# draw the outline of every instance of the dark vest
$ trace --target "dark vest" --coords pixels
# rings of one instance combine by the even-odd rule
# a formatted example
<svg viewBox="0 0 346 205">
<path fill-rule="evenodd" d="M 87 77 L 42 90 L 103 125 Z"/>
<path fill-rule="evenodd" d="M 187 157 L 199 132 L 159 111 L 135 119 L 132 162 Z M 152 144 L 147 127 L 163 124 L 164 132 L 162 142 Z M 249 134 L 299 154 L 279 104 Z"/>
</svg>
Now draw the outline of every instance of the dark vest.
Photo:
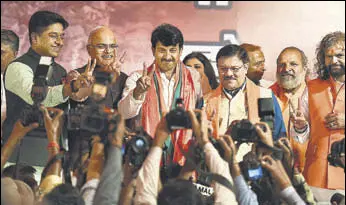
<svg viewBox="0 0 346 205">
<path fill-rule="evenodd" d="M 3 125 L 3 134 L 4 140 L 8 140 L 7 139 L 12 131 L 13 127 L 15 123 L 19 118 L 21 114 L 24 107 L 28 105 L 24 100 L 15 94 L 9 91 L 5 88 L 6 92 L 7 106 L 7 117 Z M 41 56 L 29 47 L 29 51 L 12 62 L 19 62 L 24 64 L 30 67 L 34 74 L 39 62 Z M 48 79 L 48 86 L 54 86 L 61 85 L 63 80 L 66 76 L 66 72 L 64 68 L 60 65 L 56 63 L 53 58 L 52 66 L 53 70 L 52 75 L 50 79 Z M 46 137 L 45 130 L 38 128 L 27 134 L 30 136 L 35 136 Z M 66 102 L 55 107 L 61 109 L 66 110 L 68 106 Z M 5 72 L 4 78 L 6 78 L 6 74 Z"/>
</svg>

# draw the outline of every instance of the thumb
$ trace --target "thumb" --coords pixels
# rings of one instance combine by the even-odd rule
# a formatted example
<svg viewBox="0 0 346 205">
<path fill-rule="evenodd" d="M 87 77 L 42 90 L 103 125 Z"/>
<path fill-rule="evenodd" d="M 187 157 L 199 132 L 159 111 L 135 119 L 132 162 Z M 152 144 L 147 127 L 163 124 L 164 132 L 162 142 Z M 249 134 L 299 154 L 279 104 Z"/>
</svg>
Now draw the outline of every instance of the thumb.
<svg viewBox="0 0 346 205">
<path fill-rule="evenodd" d="M 33 123 L 29 125 L 24 128 L 24 130 L 26 133 L 29 132 L 34 129 L 38 127 L 39 127 L 39 123 Z"/>
</svg>

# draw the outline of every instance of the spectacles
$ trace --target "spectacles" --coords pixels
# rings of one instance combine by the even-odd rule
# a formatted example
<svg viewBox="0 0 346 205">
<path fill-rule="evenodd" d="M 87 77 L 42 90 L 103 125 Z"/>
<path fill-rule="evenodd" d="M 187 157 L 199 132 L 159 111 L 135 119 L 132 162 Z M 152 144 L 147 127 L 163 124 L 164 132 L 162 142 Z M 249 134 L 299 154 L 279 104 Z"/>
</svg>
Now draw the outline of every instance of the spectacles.
<svg viewBox="0 0 346 205">
<path fill-rule="evenodd" d="M 242 69 L 244 65 L 240 66 L 242 67 L 223 67 L 218 70 L 222 73 L 225 73 L 229 71 L 230 69 L 232 72 L 233 73 L 237 73 Z"/>
<path fill-rule="evenodd" d="M 99 44 L 95 45 L 88 45 L 93 47 L 99 52 L 101 52 L 106 51 L 104 50 L 108 48 L 109 51 L 112 51 L 118 48 L 118 45 L 116 44 Z"/>
</svg>

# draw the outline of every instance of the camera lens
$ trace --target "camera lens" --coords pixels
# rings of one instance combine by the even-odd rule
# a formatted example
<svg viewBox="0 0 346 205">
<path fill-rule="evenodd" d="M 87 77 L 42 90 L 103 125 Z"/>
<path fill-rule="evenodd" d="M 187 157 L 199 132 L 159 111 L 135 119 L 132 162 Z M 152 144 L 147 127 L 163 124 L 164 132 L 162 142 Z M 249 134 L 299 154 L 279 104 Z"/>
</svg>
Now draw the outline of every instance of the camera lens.
<svg viewBox="0 0 346 205">
<path fill-rule="evenodd" d="M 141 139 L 137 139 L 135 143 L 137 147 L 142 148 L 144 145 L 144 141 Z"/>
</svg>

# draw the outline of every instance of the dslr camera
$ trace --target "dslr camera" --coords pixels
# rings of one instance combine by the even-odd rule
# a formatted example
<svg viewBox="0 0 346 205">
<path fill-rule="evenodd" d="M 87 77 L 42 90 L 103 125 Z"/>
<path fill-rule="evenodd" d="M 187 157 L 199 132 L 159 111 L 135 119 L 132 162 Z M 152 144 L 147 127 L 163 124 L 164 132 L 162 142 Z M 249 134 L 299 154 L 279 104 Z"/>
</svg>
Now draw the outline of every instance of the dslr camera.
<svg viewBox="0 0 346 205">
<path fill-rule="evenodd" d="M 338 167 L 337 166 L 344 168 L 344 165 L 341 164 L 339 159 L 343 153 L 344 156 L 345 152 L 345 138 L 342 139 L 342 140 L 334 142 L 332 145 L 331 149 L 331 153 L 329 153 L 327 158 L 330 165 Z"/>
<path fill-rule="evenodd" d="M 175 109 L 171 110 L 166 116 L 167 125 L 170 130 L 187 129 L 188 129 L 192 128 L 192 124 L 188 114 L 185 110 L 184 107 L 184 103 L 182 98 L 179 98 L 176 100 Z"/>
<path fill-rule="evenodd" d="M 67 127 L 69 131 L 76 130 L 81 130 L 86 131 L 92 134 L 100 134 L 100 138 L 104 136 L 108 133 L 108 121 L 107 116 L 115 112 L 114 109 L 108 107 L 104 105 L 104 100 L 107 94 L 107 86 L 111 81 L 112 75 L 108 73 L 99 73 L 95 77 L 95 82 L 92 87 L 92 93 L 85 103 L 78 104 L 75 108 L 69 110 L 67 117 Z"/>
<path fill-rule="evenodd" d="M 31 92 L 31 97 L 33 101 L 33 105 L 27 105 L 23 110 L 20 117 L 21 121 L 24 126 L 27 126 L 32 123 L 37 122 L 38 122 L 40 127 L 44 127 L 44 121 L 43 114 L 40 110 L 40 106 L 46 97 L 48 92 L 48 80 L 52 74 L 51 63 L 52 63 L 52 59 L 51 57 L 41 56 L 40 61 L 37 67 L 36 68 L 34 75 L 33 84 Z"/>
<path fill-rule="evenodd" d="M 130 139 L 127 143 L 123 143 L 123 146 L 124 154 L 128 156 L 129 160 L 130 163 L 137 169 L 139 169 L 143 163 L 148 154 L 149 150 L 151 146 L 151 137 L 143 130 L 135 132 L 138 133 Z"/>
</svg>

